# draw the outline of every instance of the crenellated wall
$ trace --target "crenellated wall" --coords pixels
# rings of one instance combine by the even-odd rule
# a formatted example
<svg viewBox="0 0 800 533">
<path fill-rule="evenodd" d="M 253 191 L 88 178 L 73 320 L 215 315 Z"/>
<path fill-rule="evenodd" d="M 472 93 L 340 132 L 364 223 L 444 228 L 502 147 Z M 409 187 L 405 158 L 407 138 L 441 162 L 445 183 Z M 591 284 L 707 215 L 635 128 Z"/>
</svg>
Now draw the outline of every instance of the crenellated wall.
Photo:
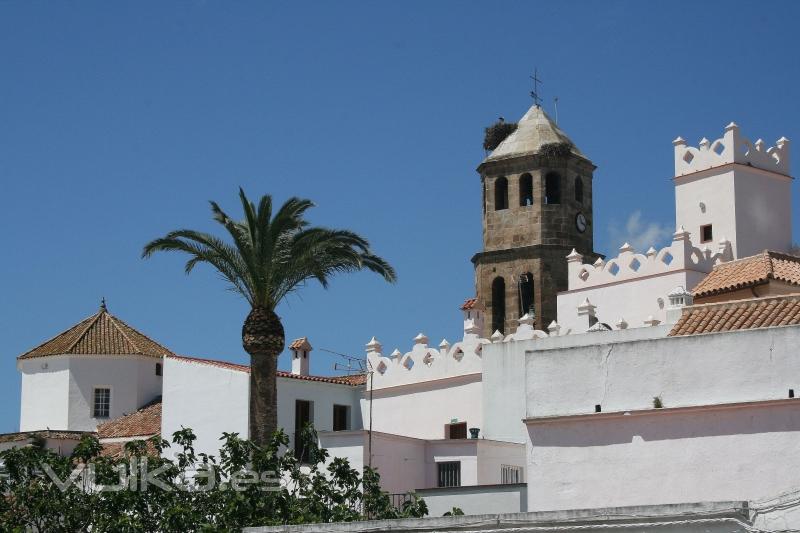
<svg viewBox="0 0 800 533">
<path fill-rule="evenodd" d="M 724 136 L 712 142 L 704 137 L 697 147 L 688 146 L 683 138 L 679 137 L 672 142 L 675 148 L 675 176 L 681 176 L 728 164 L 737 163 L 789 176 L 790 171 L 789 140 L 783 137 L 777 140 L 775 146 L 767 147 L 761 138 L 754 143 L 742 136 L 737 125 L 732 122 L 725 129 Z"/>
<path fill-rule="evenodd" d="M 569 273 L 569 290 L 558 294 L 558 325 L 575 333 L 584 333 L 592 326 L 620 329 L 653 325 L 666 322 L 669 317 L 669 293 L 678 288 L 690 290 L 718 263 L 733 259 L 730 242 L 725 239 L 721 240 L 714 252 L 705 245 L 701 248 L 693 244 L 690 233 L 681 227 L 674 235 L 671 245 L 656 251 L 653 247 L 644 253 L 638 253 L 627 243 L 621 247 L 618 256 L 606 260 L 600 259 L 593 264 L 584 264 L 582 256 L 574 251 L 567 257 Z"/>
</svg>

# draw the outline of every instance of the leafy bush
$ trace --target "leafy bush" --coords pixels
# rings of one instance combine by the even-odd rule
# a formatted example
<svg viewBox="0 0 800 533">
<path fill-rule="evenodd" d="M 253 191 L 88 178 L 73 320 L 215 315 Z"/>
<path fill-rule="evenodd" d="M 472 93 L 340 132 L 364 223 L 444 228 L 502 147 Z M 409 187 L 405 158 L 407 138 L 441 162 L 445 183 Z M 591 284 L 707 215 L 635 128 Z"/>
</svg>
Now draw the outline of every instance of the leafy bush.
<svg viewBox="0 0 800 533">
<path fill-rule="evenodd" d="M 504 140 L 517 129 L 518 125 L 517 123 L 507 123 L 501 119 L 485 129 L 485 135 L 483 143 L 484 150 L 493 151 Z"/>
<path fill-rule="evenodd" d="M 196 454 L 193 445 L 196 438 L 190 428 L 173 433 L 172 443 L 178 450 L 173 460 L 161 455 L 170 444 L 159 437 L 126 443 L 124 458 L 101 457 L 102 446 L 94 436 L 84 436 L 70 457 L 62 457 L 40 446 L 9 449 L 0 454 L 4 474 L 0 479 L 0 531 L 17 532 L 29 531 L 66 532 L 82 531 L 113 532 L 232 531 L 251 526 L 350 521 L 372 518 L 422 517 L 428 513 L 425 502 L 414 495 L 399 509 L 394 507 L 388 494 L 380 490 L 380 474 L 366 467 L 361 475 L 343 458 L 329 459 L 328 451 L 319 447 L 316 433 L 309 425 L 301 436 L 308 463 L 301 463 L 288 448 L 289 438 L 280 430 L 263 449 L 233 433 L 223 434 L 219 460 L 210 455 Z"/>
</svg>

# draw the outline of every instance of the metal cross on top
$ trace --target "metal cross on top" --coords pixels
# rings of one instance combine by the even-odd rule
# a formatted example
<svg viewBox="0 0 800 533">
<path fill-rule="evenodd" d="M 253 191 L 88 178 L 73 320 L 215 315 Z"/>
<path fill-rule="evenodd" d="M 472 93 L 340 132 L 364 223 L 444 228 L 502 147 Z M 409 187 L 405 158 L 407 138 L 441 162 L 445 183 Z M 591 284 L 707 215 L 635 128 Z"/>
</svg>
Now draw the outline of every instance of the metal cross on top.
<svg viewBox="0 0 800 533">
<path fill-rule="evenodd" d="M 529 77 L 533 80 L 533 89 L 530 94 L 534 100 L 535 105 L 540 108 L 541 103 L 541 99 L 539 95 L 538 84 L 542 82 L 538 78 L 538 69 L 535 69 L 533 76 Z"/>
</svg>

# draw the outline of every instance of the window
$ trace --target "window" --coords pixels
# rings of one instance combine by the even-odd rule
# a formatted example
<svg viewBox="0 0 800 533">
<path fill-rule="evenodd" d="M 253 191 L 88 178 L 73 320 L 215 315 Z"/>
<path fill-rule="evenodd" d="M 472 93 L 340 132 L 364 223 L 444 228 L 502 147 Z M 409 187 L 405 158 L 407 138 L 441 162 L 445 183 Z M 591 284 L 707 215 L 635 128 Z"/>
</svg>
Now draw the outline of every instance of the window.
<svg viewBox="0 0 800 533">
<path fill-rule="evenodd" d="M 445 425 L 445 439 L 467 439 L 467 422 L 459 422 Z"/>
<path fill-rule="evenodd" d="M 438 487 L 457 487 L 461 486 L 460 479 L 460 475 L 461 471 L 460 466 L 460 461 L 448 461 L 446 462 L 437 462 L 438 480 Z"/>
<path fill-rule="evenodd" d="M 496 330 L 504 334 L 505 314 L 505 283 L 503 277 L 496 277 L 492 283 L 492 335 Z"/>
<path fill-rule="evenodd" d="M 93 415 L 94 418 L 108 418 L 110 415 L 110 388 L 94 388 Z"/>
<path fill-rule="evenodd" d="M 494 188 L 495 186 L 495 210 L 502 210 L 508 208 L 508 180 L 504 177 L 500 177 L 495 180 Z"/>
<path fill-rule="evenodd" d="M 546 174 L 545 181 L 545 204 L 560 204 L 561 180 L 560 174 L 553 172 Z"/>
<path fill-rule="evenodd" d="M 306 425 L 312 421 L 312 402 L 304 400 L 296 400 L 295 405 L 295 436 L 294 434 L 295 456 L 302 462 L 308 462 L 309 456 L 309 450 L 303 445 L 302 438 L 302 432 Z"/>
<path fill-rule="evenodd" d="M 155 368 L 155 375 L 158 376 L 162 376 L 162 364 L 160 363 L 156 363 Z"/>
<path fill-rule="evenodd" d="M 519 180 L 519 206 L 530 206 L 533 202 L 533 183 L 532 176 L 526 173 L 521 176 Z"/>
<path fill-rule="evenodd" d="M 701 226 L 700 231 L 701 229 L 701 242 L 704 243 L 713 241 L 713 233 L 712 224 Z"/>
<path fill-rule="evenodd" d="M 343 431 L 349 429 L 349 421 L 350 407 L 345 405 L 333 405 L 333 431 Z"/>
<path fill-rule="evenodd" d="M 528 272 L 521 275 L 519 279 L 519 288 L 520 304 L 519 315 L 520 317 L 527 313 L 533 311 L 534 305 L 534 281 L 532 273 Z"/>
<path fill-rule="evenodd" d="M 517 484 L 523 482 L 522 467 L 509 465 L 501 465 L 501 484 Z"/>
<path fill-rule="evenodd" d="M 582 180 L 580 176 L 576 176 L 574 184 L 574 193 L 575 201 L 579 203 L 583 203 L 583 184 Z"/>
</svg>

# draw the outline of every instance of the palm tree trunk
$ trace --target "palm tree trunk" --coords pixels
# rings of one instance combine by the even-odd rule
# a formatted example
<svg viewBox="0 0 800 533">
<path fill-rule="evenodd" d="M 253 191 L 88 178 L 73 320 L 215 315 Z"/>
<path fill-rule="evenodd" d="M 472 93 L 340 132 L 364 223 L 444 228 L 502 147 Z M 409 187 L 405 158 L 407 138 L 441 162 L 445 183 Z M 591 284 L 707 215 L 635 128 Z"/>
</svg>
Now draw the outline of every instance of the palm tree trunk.
<svg viewBox="0 0 800 533">
<path fill-rule="evenodd" d="M 276 377 L 278 357 L 285 347 L 285 336 L 282 324 L 278 316 L 270 309 L 262 307 L 254 307 L 245 320 L 242 331 L 242 340 L 244 349 L 251 357 L 249 408 L 249 438 L 257 445 L 266 445 L 277 428 L 277 386 Z"/>
</svg>

